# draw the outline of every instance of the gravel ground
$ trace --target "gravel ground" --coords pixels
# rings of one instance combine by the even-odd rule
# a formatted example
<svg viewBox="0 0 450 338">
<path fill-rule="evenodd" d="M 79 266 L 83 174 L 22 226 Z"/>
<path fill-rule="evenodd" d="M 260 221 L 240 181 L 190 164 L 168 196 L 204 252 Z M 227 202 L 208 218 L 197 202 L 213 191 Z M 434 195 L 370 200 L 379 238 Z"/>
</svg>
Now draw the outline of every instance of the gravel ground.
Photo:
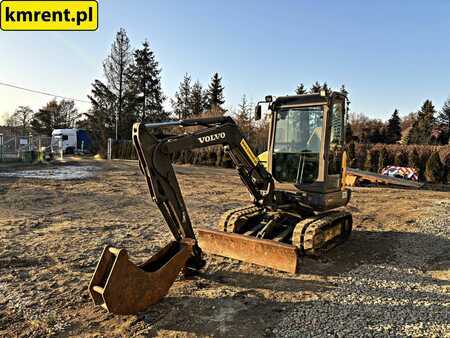
<svg viewBox="0 0 450 338">
<path fill-rule="evenodd" d="M 283 337 L 314 336 L 360 337 L 365 336 L 417 336 L 450 337 L 450 282 L 430 277 L 430 272 L 425 270 L 435 257 L 441 257 L 448 263 L 450 249 L 448 240 L 450 233 L 450 200 L 437 201 L 430 209 L 427 216 L 419 218 L 411 228 L 413 232 L 431 235 L 435 238 L 442 238 L 442 241 L 414 241 L 414 236 L 405 236 L 399 240 L 398 246 L 393 248 L 394 254 L 392 262 L 381 264 L 365 264 L 352 271 L 343 274 L 337 279 L 336 288 L 316 301 L 300 303 L 289 313 L 273 331 L 274 335 Z"/>
<path fill-rule="evenodd" d="M 18 177 L 0 177 L 0 337 L 168 337 L 204 337 L 323 336 L 365 336 L 450 336 L 448 295 L 450 275 L 449 248 L 450 196 L 448 191 L 412 190 L 385 188 L 354 188 L 348 210 L 353 213 L 355 230 L 349 241 L 318 258 L 302 258 L 297 275 L 289 274 L 217 256 L 206 256 L 207 266 L 198 276 L 177 280 L 163 300 L 138 316 L 115 316 L 92 304 L 87 288 L 103 248 L 107 244 L 127 249 L 133 262 L 140 262 L 150 257 L 172 238 L 155 204 L 149 199 L 148 190 L 136 164 L 131 162 L 75 161 L 59 166 L 38 167 L 32 178 Z M 199 226 L 215 226 L 218 218 L 227 210 L 249 204 L 248 194 L 234 170 L 186 166 L 177 166 L 176 170 L 195 229 Z M 36 174 L 45 175 L 46 171 L 62 169 L 67 166 L 74 166 L 69 171 L 96 169 L 92 177 L 78 181 L 70 180 L 38 179 Z"/>
</svg>

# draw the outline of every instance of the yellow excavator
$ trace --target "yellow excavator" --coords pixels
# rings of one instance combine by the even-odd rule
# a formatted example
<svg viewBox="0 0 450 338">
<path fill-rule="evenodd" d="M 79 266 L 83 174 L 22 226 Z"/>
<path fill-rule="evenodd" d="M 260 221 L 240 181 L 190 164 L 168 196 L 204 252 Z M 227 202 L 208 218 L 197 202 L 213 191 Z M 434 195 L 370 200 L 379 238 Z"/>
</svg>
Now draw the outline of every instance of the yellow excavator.
<svg viewBox="0 0 450 338">
<path fill-rule="evenodd" d="M 352 230 L 352 215 L 341 209 L 350 201 L 350 191 L 344 188 L 342 183 L 345 175 L 345 125 L 348 103 L 347 97 L 340 92 L 322 93 L 276 97 L 268 96 L 256 105 L 255 119 L 261 119 L 262 107 L 266 106 L 270 121 L 267 156 L 267 163 L 263 164 L 253 152 L 234 120 L 228 116 L 182 120 L 145 124 L 137 123 L 133 125 L 132 138 L 139 160 L 139 166 L 147 184 L 152 198 L 160 210 L 175 240 L 139 266 L 131 262 L 125 249 L 119 249 L 109 246 L 104 249 L 89 287 L 91 296 L 95 304 L 100 305 L 110 312 L 118 314 L 134 314 L 145 310 L 165 296 L 181 271 L 190 275 L 205 265 L 204 253 L 219 255 L 292 273 L 297 271 L 299 258 L 303 255 L 317 255 L 346 240 Z M 201 227 L 193 227 L 173 167 L 173 153 L 221 144 L 234 164 L 241 179 L 251 196 L 251 202 L 248 206 L 228 211 L 221 218 L 216 229 Z M 186 131 L 180 135 L 174 135 L 167 132 L 173 126 L 183 127 Z M 294 189 L 281 190 L 276 187 L 280 183 L 289 183 Z"/>
</svg>

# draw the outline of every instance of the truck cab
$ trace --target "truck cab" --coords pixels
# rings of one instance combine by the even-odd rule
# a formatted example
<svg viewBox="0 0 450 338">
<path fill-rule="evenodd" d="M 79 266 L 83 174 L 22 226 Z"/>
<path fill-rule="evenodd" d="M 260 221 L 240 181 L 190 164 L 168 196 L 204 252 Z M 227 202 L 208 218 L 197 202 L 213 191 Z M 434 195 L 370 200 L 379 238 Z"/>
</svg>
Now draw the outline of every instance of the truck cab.
<svg viewBox="0 0 450 338">
<path fill-rule="evenodd" d="M 80 129 L 71 128 L 69 129 L 57 129 L 53 130 L 52 135 L 52 152 L 61 147 L 65 154 L 84 153 L 90 153 L 92 146 L 92 142 L 90 137 L 88 133 L 84 130 Z"/>
<path fill-rule="evenodd" d="M 52 133 L 52 152 L 54 151 L 53 149 L 62 147 L 63 153 L 74 153 L 76 149 L 77 142 L 77 138 L 76 129 L 55 129 Z"/>
</svg>

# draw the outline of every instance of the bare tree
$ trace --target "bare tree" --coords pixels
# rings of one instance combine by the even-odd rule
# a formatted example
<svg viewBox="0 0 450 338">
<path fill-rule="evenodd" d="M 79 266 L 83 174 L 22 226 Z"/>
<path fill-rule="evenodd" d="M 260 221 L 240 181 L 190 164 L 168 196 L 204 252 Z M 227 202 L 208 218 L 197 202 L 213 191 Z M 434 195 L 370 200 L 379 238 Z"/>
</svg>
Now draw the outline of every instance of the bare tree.
<svg viewBox="0 0 450 338">
<path fill-rule="evenodd" d="M 18 126 L 18 122 L 16 117 L 14 113 L 10 113 L 5 112 L 2 116 L 6 127 L 14 127 Z"/>
<path fill-rule="evenodd" d="M 4 117 L 7 127 L 19 127 L 22 134 L 27 134 L 30 130 L 30 126 L 32 118 L 34 113 L 32 109 L 28 106 L 20 106 L 11 114 L 7 114 L 9 113 L 4 114 Z"/>
</svg>

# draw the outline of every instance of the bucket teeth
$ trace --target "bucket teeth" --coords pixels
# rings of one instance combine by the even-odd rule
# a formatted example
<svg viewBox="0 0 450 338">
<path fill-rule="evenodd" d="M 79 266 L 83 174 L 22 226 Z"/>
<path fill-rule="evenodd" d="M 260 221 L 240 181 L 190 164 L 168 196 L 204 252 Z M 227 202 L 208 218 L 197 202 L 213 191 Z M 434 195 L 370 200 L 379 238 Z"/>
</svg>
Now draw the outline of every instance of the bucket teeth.
<svg viewBox="0 0 450 338">
<path fill-rule="evenodd" d="M 195 241 L 191 239 L 185 239 L 179 242 L 174 241 L 170 243 L 151 258 L 144 263 L 138 266 L 130 261 L 126 250 L 114 248 L 109 246 L 105 247 L 90 284 L 89 288 L 91 296 L 95 304 L 103 307 L 109 312 L 117 314 L 135 314 L 143 311 L 163 298 L 188 260 L 192 256 L 193 248 Z"/>
</svg>

